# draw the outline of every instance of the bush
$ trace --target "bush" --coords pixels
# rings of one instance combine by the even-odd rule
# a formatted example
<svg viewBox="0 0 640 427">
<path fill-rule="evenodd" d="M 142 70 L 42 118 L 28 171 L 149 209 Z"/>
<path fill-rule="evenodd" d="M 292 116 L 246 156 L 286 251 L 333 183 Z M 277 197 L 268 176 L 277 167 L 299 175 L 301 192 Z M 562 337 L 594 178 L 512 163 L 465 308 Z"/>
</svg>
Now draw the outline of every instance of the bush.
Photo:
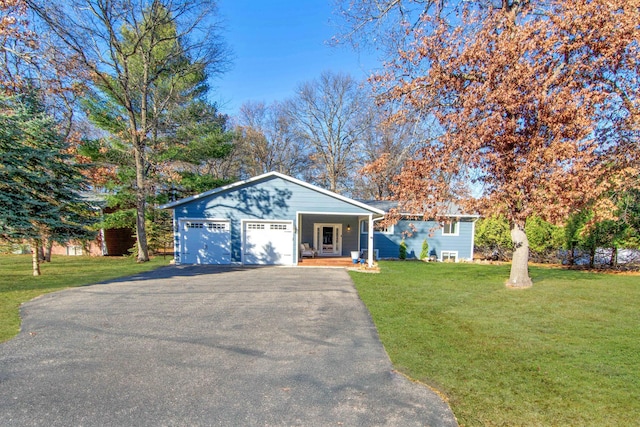
<svg viewBox="0 0 640 427">
<path fill-rule="evenodd" d="M 400 244 L 399 249 L 399 259 L 404 260 L 407 258 L 407 247 L 406 243 L 403 238 Z"/>
<path fill-rule="evenodd" d="M 540 262 L 558 262 L 557 255 L 558 249 L 562 248 L 564 241 L 564 230 L 542 219 L 538 216 L 531 216 L 526 223 L 526 232 L 529 243 L 530 251 L 530 256 L 533 261 Z"/>
<path fill-rule="evenodd" d="M 513 246 L 511 240 L 509 225 L 508 221 L 502 216 L 484 218 L 479 220 L 476 225 L 475 238 L 474 242 L 477 252 L 481 254 L 484 259 L 505 260 L 510 259 Z"/>
<path fill-rule="evenodd" d="M 426 239 L 424 239 L 422 245 L 422 247 L 420 255 L 420 259 L 422 260 L 427 259 L 429 255 L 428 252 L 429 247 L 428 243 Z"/>
</svg>

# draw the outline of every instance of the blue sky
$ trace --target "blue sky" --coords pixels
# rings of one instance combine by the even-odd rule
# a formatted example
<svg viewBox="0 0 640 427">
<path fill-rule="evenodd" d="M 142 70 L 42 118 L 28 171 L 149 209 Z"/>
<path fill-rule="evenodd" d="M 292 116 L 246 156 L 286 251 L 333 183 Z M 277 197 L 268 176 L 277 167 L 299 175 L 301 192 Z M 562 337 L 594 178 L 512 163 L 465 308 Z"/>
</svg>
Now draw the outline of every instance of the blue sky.
<svg viewBox="0 0 640 427">
<path fill-rule="evenodd" d="M 242 104 L 248 101 L 263 101 L 268 104 L 274 101 L 280 101 L 292 96 L 297 85 L 316 78 L 325 70 L 349 73 L 356 79 L 366 78 L 377 65 L 373 54 L 359 53 L 348 47 L 331 47 L 326 43 L 337 31 L 332 23 L 332 0 L 219 0 L 218 4 L 220 16 L 225 22 L 224 36 L 234 55 L 232 68 L 222 76 L 214 80 L 212 97 L 219 105 L 222 112 L 234 115 Z"/>
</svg>

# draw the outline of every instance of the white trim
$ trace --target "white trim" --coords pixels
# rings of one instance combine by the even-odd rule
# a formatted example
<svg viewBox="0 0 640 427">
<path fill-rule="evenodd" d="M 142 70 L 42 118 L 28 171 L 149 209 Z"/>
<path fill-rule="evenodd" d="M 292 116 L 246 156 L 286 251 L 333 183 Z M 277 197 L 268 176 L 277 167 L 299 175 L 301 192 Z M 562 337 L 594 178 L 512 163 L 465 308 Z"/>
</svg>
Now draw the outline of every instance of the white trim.
<svg viewBox="0 0 640 427">
<path fill-rule="evenodd" d="M 271 177 L 277 177 L 331 197 L 374 213 L 385 215 L 384 211 L 367 205 L 363 203 L 332 192 L 289 176 L 276 172 L 270 172 L 255 177 L 210 190 L 199 194 L 162 205 L 157 208 L 162 209 L 169 209 L 199 199 L 223 192 Z"/>
<path fill-rule="evenodd" d="M 469 260 L 471 263 L 474 259 L 474 253 L 475 233 L 475 229 L 476 223 L 479 219 L 474 219 L 476 220 L 472 221 L 471 240 L 470 256 Z"/>
<path fill-rule="evenodd" d="M 459 258 L 458 251 L 444 250 L 443 249 L 440 253 L 440 261 L 444 263 L 444 259 L 443 254 L 446 253 L 447 253 L 450 258 L 452 255 L 455 256 L 455 261 L 456 263 L 459 262 Z"/>
<path fill-rule="evenodd" d="M 179 221 L 180 231 L 183 232 L 188 231 L 184 228 L 186 224 L 191 222 L 196 223 L 202 222 L 203 223 L 223 223 L 229 226 L 227 231 L 231 232 L 231 221 L 228 219 L 201 218 L 200 218 L 181 218 Z"/>
<path fill-rule="evenodd" d="M 329 256 L 334 255 L 341 256 L 343 248 L 343 240 L 342 223 L 313 223 L 313 242 L 314 249 L 318 252 L 318 256 L 329 255 Z M 322 244 L 318 241 L 319 235 L 319 230 L 325 227 L 332 227 L 334 236 L 334 241 L 333 245 L 334 247 L 332 252 L 325 254 L 323 251 Z"/>
<path fill-rule="evenodd" d="M 442 236 L 452 237 L 459 236 L 460 234 L 460 221 L 447 221 L 443 223 L 441 223 L 441 226 Z M 444 227 L 446 223 L 455 224 L 455 229 L 453 233 L 445 233 L 445 229 Z"/>
<path fill-rule="evenodd" d="M 323 216 L 321 215 L 332 216 L 352 216 L 360 218 L 369 215 L 370 213 L 369 211 L 365 212 L 333 212 L 311 211 L 296 211 L 297 214 L 304 215 L 316 215 Z M 384 212 L 383 212 L 376 218 L 384 218 Z"/>
<path fill-rule="evenodd" d="M 177 220 L 182 221 L 205 221 L 224 222 L 230 222 L 230 218 L 223 218 L 203 217 L 182 217 Z"/>
<path fill-rule="evenodd" d="M 474 218 L 478 219 L 482 216 L 481 215 L 475 214 L 443 214 L 442 217 L 459 218 Z M 420 213 L 416 214 L 417 213 L 410 213 L 404 212 L 399 214 L 402 218 L 402 216 L 423 217 L 424 215 Z M 420 220 L 423 221 L 432 221 L 435 219 L 428 219 L 426 220 Z"/>
<path fill-rule="evenodd" d="M 300 212 L 296 212 L 295 221 L 293 225 L 294 229 L 293 228 L 295 241 L 294 248 L 294 255 L 293 264 L 297 266 L 300 260 L 299 246 L 302 242 L 301 241 L 301 233 L 299 232 L 302 221 L 302 215 Z"/>
<path fill-rule="evenodd" d="M 373 267 L 374 263 L 374 253 L 373 255 L 374 247 L 374 222 L 375 220 L 372 215 L 369 215 L 368 222 L 368 236 L 367 261 L 369 268 Z M 383 218 L 377 218 L 378 220 Z"/>
<path fill-rule="evenodd" d="M 396 225 L 392 224 L 385 229 L 385 231 L 380 231 L 375 229 L 375 225 L 374 228 L 374 234 L 393 235 L 395 231 L 395 226 Z M 368 225 L 365 229 L 364 224 L 368 221 L 365 219 L 359 220 L 360 224 L 360 230 L 361 234 L 368 234 Z"/>
<path fill-rule="evenodd" d="M 173 218 L 172 225 L 173 226 L 174 246 L 174 261 L 176 265 L 180 265 L 181 261 L 180 248 L 180 240 L 181 238 L 179 220 L 172 214 Z"/>
</svg>

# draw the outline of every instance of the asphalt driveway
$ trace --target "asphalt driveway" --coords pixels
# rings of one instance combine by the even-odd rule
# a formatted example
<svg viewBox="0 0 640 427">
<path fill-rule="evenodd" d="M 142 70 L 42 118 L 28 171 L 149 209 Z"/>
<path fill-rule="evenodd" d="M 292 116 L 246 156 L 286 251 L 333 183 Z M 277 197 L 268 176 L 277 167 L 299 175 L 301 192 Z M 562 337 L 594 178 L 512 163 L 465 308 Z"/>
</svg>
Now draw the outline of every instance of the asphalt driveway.
<svg viewBox="0 0 640 427">
<path fill-rule="evenodd" d="M 368 314 L 347 273 L 341 269 L 279 268 L 168 267 L 124 280 L 63 291 L 38 298 L 24 305 L 22 331 L 17 338 L 0 345 L 0 425 L 24 426 L 324 426 L 333 425 L 356 426 L 457 426 L 450 409 L 432 391 L 395 374 Z"/>
</svg>

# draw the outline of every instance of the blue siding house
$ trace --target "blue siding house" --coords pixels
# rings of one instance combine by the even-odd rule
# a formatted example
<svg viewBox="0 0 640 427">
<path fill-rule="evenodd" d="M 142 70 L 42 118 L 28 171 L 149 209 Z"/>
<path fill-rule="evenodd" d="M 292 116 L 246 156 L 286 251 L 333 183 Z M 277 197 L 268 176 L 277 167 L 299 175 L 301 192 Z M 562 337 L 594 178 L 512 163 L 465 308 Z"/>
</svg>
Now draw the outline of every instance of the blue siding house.
<svg viewBox="0 0 640 427">
<path fill-rule="evenodd" d="M 173 211 L 175 260 L 177 264 L 240 264 L 297 265 L 302 256 L 350 257 L 353 251 L 364 255 L 369 265 L 373 264 L 376 255 L 381 258 L 397 258 L 402 233 L 409 225 L 404 220 L 395 225 L 392 230 L 377 230 L 374 223 L 384 217 L 385 210 L 372 203 L 353 200 L 283 174 L 272 172 L 160 206 Z M 459 216 L 448 229 L 451 233 L 440 235 L 440 229 L 428 240 L 439 260 L 457 260 L 473 257 L 473 218 Z M 406 239 L 410 256 L 419 256 L 423 239 L 435 224 L 415 222 L 421 231 Z"/>
<path fill-rule="evenodd" d="M 411 214 L 403 214 L 397 223 L 387 228 L 374 227 L 374 246 L 376 253 L 376 257 L 382 259 L 399 257 L 400 245 L 403 239 L 407 247 L 407 259 L 420 258 L 423 242 L 426 238 L 428 245 L 428 257 L 442 261 L 457 262 L 463 260 L 471 261 L 473 259 L 475 223 L 480 216 L 462 214 L 456 206 L 452 205 L 447 213 L 448 221 L 441 224 L 434 221 L 424 221 Z M 398 203 L 385 201 L 367 201 L 368 205 L 386 211 L 396 207 Z M 361 225 L 361 241 L 365 241 L 368 237 L 368 226 L 364 221 Z"/>
</svg>

